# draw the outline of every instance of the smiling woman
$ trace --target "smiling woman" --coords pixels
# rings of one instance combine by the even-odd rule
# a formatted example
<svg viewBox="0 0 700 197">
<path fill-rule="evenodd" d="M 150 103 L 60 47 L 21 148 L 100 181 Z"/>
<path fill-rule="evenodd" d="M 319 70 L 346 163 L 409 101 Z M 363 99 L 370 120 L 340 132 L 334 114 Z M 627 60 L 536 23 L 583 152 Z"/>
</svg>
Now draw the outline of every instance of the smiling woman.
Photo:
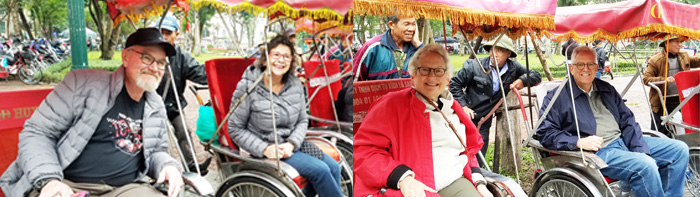
<svg viewBox="0 0 700 197">
<path fill-rule="evenodd" d="M 340 168 L 337 162 L 308 142 L 304 142 L 308 123 L 306 110 L 304 89 L 300 80 L 294 76 L 296 55 L 293 45 L 287 37 L 281 35 L 272 39 L 267 45 L 268 52 L 263 54 L 254 64 L 246 69 L 233 94 L 232 101 L 239 100 L 249 88 L 254 88 L 250 94 L 240 104 L 228 121 L 228 130 L 233 142 L 241 148 L 249 152 L 252 156 L 257 158 L 280 159 L 291 166 L 310 181 L 311 187 L 305 191 L 305 196 L 342 196 L 340 188 Z M 274 91 L 272 105 L 270 99 L 270 90 Z M 263 83 L 254 82 L 262 75 Z M 273 128 L 273 123 L 276 127 L 276 134 Z M 275 146 L 277 140 L 280 146 Z"/>
</svg>

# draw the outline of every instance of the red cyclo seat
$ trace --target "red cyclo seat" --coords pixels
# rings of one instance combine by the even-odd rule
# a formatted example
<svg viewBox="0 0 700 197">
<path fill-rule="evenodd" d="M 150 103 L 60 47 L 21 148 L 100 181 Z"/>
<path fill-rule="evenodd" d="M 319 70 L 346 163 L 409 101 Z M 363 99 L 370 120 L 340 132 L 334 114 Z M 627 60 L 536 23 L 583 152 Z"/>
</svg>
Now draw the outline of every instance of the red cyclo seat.
<svg viewBox="0 0 700 197">
<path fill-rule="evenodd" d="M 238 83 L 241 79 L 243 73 L 248 66 L 252 64 L 255 60 L 254 58 L 221 58 L 209 60 L 205 64 L 205 68 L 212 101 L 212 106 L 214 110 L 216 119 L 217 126 L 224 120 L 223 119 L 229 111 L 229 107 L 231 104 L 231 98 L 235 90 Z M 337 161 L 340 161 L 340 154 L 337 149 L 320 142 L 312 141 L 323 151 Z M 225 125 L 220 132 L 219 140 L 222 145 L 237 149 L 239 148 L 234 144 L 229 135 Z M 308 182 L 305 177 L 298 176 L 293 178 L 296 184 L 302 189 Z"/>
</svg>

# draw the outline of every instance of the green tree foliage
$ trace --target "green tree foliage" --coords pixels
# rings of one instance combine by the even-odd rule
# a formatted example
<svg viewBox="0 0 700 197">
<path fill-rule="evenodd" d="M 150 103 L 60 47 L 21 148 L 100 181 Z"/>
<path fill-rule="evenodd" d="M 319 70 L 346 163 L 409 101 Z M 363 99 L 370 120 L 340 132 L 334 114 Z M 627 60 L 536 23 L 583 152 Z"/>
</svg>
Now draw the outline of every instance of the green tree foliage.
<svg viewBox="0 0 700 197">
<path fill-rule="evenodd" d="M 68 27 L 67 10 L 67 3 L 62 0 L 29 0 L 24 4 L 25 8 L 29 10 L 31 14 L 32 21 L 38 23 L 33 26 L 39 30 L 39 32 L 46 37 L 51 38 L 53 31 L 59 32 L 63 29 Z"/>
</svg>

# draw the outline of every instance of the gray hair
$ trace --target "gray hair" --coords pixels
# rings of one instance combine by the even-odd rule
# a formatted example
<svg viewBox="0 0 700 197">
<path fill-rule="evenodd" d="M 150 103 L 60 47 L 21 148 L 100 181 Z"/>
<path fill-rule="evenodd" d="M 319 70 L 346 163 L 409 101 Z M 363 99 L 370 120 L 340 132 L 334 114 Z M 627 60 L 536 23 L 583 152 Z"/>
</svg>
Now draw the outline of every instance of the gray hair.
<svg viewBox="0 0 700 197">
<path fill-rule="evenodd" d="M 444 46 L 437 43 L 427 44 L 420 48 L 413 56 L 409 62 L 408 71 L 413 77 L 416 73 L 416 69 L 419 65 L 418 64 L 421 58 L 426 55 L 430 52 L 432 52 L 442 57 L 445 62 L 445 65 L 447 69 L 445 76 L 451 78 L 453 73 L 453 69 L 449 59 L 449 56 Z"/>
<path fill-rule="evenodd" d="M 595 50 L 595 49 L 592 48 L 587 46 L 582 45 L 577 47 L 573 50 L 571 57 L 571 60 L 572 64 L 577 63 L 577 55 L 583 52 L 589 52 L 594 55 L 594 60 L 597 64 L 597 54 Z"/>
</svg>

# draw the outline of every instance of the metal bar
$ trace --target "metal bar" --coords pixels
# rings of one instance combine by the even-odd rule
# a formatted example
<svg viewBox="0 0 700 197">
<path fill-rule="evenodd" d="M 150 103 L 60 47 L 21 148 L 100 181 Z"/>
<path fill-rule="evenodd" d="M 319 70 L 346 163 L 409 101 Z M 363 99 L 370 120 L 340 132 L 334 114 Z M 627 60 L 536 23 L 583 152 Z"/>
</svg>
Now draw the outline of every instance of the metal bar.
<svg viewBox="0 0 700 197">
<path fill-rule="evenodd" d="M 444 43 L 446 50 L 447 48 L 447 42 L 446 33 L 445 22 L 444 17 L 442 21 L 443 27 L 443 31 Z"/>
<path fill-rule="evenodd" d="M 342 133 L 341 128 L 341 127 L 337 113 L 336 106 L 335 107 L 333 92 L 330 86 L 330 79 L 327 71 L 325 62 L 323 58 L 318 58 L 320 59 L 322 68 L 324 72 L 324 76 L 326 81 L 328 92 L 331 99 L 331 104 L 333 111 L 334 116 L 338 129 L 338 133 Z M 315 38 L 319 35 L 319 33 L 332 29 L 330 28 L 326 28 L 314 34 L 312 38 L 313 41 L 315 46 L 319 46 Z M 315 47 L 315 49 L 319 55 L 319 56 L 323 56 L 321 55 L 319 47 Z M 331 138 L 333 139 L 331 141 L 335 144 L 336 140 L 335 138 Z"/>
<path fill-rule="evenodd" d="M 689 102 L 690 99 L 694 96 L 700 92 L 700 83 L 698 86 L 694 87 L 692 92 L 690 94 L 686 95 L 686 97 L 679 105 L 679 106 L 674 109 L 670 114 L 663 119 L 662 124 L 662 125 L 667 123 L 666 122 L 673 117 L 673 115 L 679 111 L 685 104 Z"/>
<path fill-rule="evenodd" d="M 502 100 L 503 98 L 503 104 L 506 110 L 505 110 L 504 114 L 506 118 L 508 126 L 508 131 L 510 139 L 512 151 L 513 151 L 514 166 L 518 183 L 520 184 L 519 172 L 517 162 L 515 147 L 515 141 L 512 128 L 511 127 L 511 122 L 510 118 L 508 114 L 508 105 L 505 93 L 506 89 L 504 89 L 503 82 L 501 78 L 499 65 L 497 65 L 498 60 L 496 56 L 494 55 L 493 57 L 494 66 L 496 70 L 496 74 L 499 81 L 499 85 L 501 90 Z M 505 33 L 505 29 L 494 43 L 491 49 L 492 52 L 494 48 L 495 46 L 496 48 L 501 38 Z"/>
<path fill-rule="evenodd" d="M 574 80 L 570 81 L 569 85 L 572 107 L 573 105 L 574 118 L 574 122 L 575 122 L 577 137 L 579 141 L 581 139 L 580 134 L 580 128 L 578 122 L 577 112 L 575 102 L 573 95 L 573 89 L 572 85 L 574 81 L 572 81 Z M 583 153 L 583 148 L 579 148 L 579 151 L 581 155 L 582 159 L 584 165 L 587 165 L 584 154 Z M 567 74 L 567 76 L 572 76 L 570 71 L 569 66 L 566 66 Z M 552 105 L 552 103 L 549 104 Z"/>
<path fill-rule="evenodd" d="M 526 80 L 528 84 L 527 90 L 528 94 L 528 101 L 530 105 L 529 110 L 530 108 L 530 127 L 531 129 L 534 125 L 534 122 L 532 121 L 534 117 L 531 103 L 532 103 L 531 90 L 531 86 L 534 84 L 530 84 L 530 75 L 529 58 L 527 40 L 527 36 L 524 40 L 525 48 L 524 53 L 526 64 Z M 530 133 L 530 131 L 532 130 L 528 129 L 528 133 Z M 525 120 L 526 122 L 527 125 L 527 120 Z M 524 114 L 523 114 L 524 116 L 526 115 Z"/>
<path fill-rule="evenodd" d="M 276 156 L 279 156 L 279 148 L 278 135 L 276 125 L 276 121 L 274 108 L 274 104 L 272 88 L 272 75 L 270 65 L 270 59 L 269 56 L 266 60 L 266 66 L 268 67 L 267 72 L 262 74 L 263 75 L 267 74 L 269 77 L 269 86 L 270 84 L 269 93 L 269 98 L 271 110 L 272 124 L 274 139 L 274 147 Z M 276 21 L 287 17 L 283 17 L 269 22 L 265 27 L 264 34 L 263 43 L 267 43 L 267 32 L 270 25 Z M 275 159 L 278 174 L 283 175 L 280 165 L 280 157 Z M 263 44 L 264 51 L 265 55 L 269 55 L 269 50 L 267 44 Z M 269 13 L 270 12 L 266 11 L 267 18 L 269 19 Z M 289 50 L 294 50 L 293 48 Z"/>
<path fill-rule="evenodd" d="M 556 100 L 559 96 L 565 85 L 569 80 L 569 77 L 566 77 L 558 87 L 550 102 L 550 104 L 546 107 L 544 112 L 539 116 L 538 121 L 533 128 L 533 130 L 536 130 L 546 118 L 553 105 L 551 103 Z M 528 138 L 522 143 L 524 144 L 529 143 L 530 139 L 531 141 L 534 134 L 534 132 L 532 132 L 528 134 Z"/>
<path fill-rule="evenodd" d="M 473 47 L 468 40 L 466 36 L 466 34 L 460 27 L 460 31 L 467 42 L 468 47 L 472 53 L 476 58 L 476 53 L 473 48 Z M 491 70 L 490 68 L 487 72 L 483 67 L 483 66 L 479 60 L 477 56 L 476 61 L 477 63 L 481 69 L 483 73 L 487 74 L 486 75 L 490 74 Z M 505 34 L 505 31 L 504 32 Z M 500 37 L 499 38 L 500 40 Z M 358 72 L 359 74 L 359 71 Z"/>
<path fill-rule="evenodd" d="M 180 103 L 180 99 L 178 94 L 174 94 L 176 101 L 176 105 L 180 112 L 180 119 L 181 123 L 183 126 L 184 132 L 186 133 L 185 137 L 187 141 L 190 146 L 192 159 L 195 167 L 198 174 L 201 174 L 201 170 L 199 168 L 198 162 L 195 153 L 194 149 L 194 145 L 191 138 L 190 137 L 190 133 L 186 123 L 185 120 L 186 117 L 183 111 L 183 109 Z M 178 92 L 176 87 L 175 85 L 174 76 L 173 76 L 171 67 L 168 63 L 168 67 L 167 65 L 170 81 L 170 83 L 174 85 L 172 85 L 173 91 L 174 93 Z M 181 151 L 180 153 L 181 155 L 183 150 L 179 149 Z"/>
<path fill-rule="evenodd" d="M 632 78 L 621 94 L 621 97 L 625 97 L 624 96 L 631 86 L 636 78 L 638 78 L 641 74 L 641 72 L 639 66 L 636 61 L 636 57 L 633 61 L 635 65 L 635 69 L 637 70 L 634 77 Z M 642 81 L 642 88 L 644 92 L 644 95 L 647 101 L 649 100 L 648 95 L 646 88 L 644 88 L 644 84 L 642 79 L 640 78 L 641 83 Z M 620 51 L 615 45 L 612 45 L 612 48 L 620 54 L 624 59 L 624 57 Z M 647 102 L 647 105 L 651 113 L 653 110 L 650 104 L 650 102 Z M 657 121 L 657 120 L 654 119 L 656 118 L 652 118 L 652 121 L 655 126 Z M 633 45 L 635 45 L 634 42 Z M 633 52 L 636 53 L 636 52 L 637 51 Z M 657 130 L 658 132 L 658 127 Z"/>
<path fill-rule="evenodd" d="M 174 0 L 169 0 L 168 3 L 167 8 L 164 10 L 162 15 L 157 26 L 159 30 L 161 30 L 161 26 L 163 21 L 164 21 L 165 15 L 166 17 L 167 13 L 170 9 Z"/>
</svg>

